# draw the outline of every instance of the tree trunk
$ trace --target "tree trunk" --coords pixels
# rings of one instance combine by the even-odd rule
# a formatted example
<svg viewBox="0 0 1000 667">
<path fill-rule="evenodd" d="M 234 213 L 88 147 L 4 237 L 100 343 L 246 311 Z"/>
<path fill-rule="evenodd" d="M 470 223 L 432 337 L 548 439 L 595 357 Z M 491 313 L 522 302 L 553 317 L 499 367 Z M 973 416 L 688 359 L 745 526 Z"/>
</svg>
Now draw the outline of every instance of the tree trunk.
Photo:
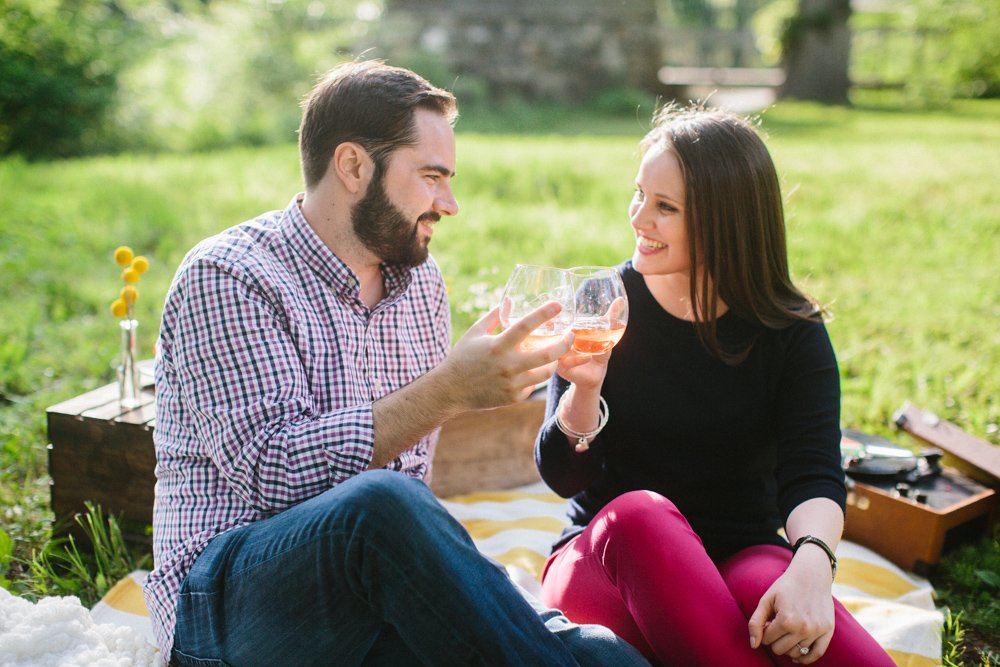
<svg viewBox="0 0 1000 667">
<path fill-rule="evenodd" d="M 847 104 L 849 84 L 848 68 L 851 38 L 848 23 L 851 11 L 850 0 L 799 0 L 799 11 L 787 26 L 783 39 L 783 63 L 786 77 L 780 96 L 833 104 Z"/>
</svg>

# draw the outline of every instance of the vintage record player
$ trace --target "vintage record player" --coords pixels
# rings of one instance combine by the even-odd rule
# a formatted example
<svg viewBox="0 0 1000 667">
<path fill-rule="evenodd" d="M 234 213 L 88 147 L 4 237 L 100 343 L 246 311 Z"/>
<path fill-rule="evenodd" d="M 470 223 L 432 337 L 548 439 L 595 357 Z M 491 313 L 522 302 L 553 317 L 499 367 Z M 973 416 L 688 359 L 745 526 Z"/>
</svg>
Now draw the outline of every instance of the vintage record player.
<svg viewBox="0 0 1000 667">
<path fill-rule="evenodd" d="M 896 426 L 934 447 L 916 451 L 901 447 L 885 438 L 847 429 L 842 432 L 842 456 L 849 490 L 845 538 L 868 547 L 900 566 L 923 575 L 940 562 L 941 556 L 959 544 L 989 533 L 997 516 L 998 495 L 993 488 L 1000 477 L 1000 449 L 977 439 L 954 426 L 907 403 L 895 416 Z M 942 463 L 953 460 L 967 469 L 962 471 Z M 976 455 L 972 463 L 967 458 L 973 451 Z"/>
</svg>

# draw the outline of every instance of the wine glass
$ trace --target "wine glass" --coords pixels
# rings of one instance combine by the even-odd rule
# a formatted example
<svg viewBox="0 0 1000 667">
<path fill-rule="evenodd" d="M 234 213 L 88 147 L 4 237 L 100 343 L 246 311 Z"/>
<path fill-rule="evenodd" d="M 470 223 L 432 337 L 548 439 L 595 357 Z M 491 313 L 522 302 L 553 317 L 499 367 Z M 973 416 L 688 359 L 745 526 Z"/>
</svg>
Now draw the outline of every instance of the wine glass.
<svg viewBox="0 0 1000 667">
<path fill-rule="evenodd" d="M 500 320 L 503 328 L 507 329 L 523 317 L 540 306 L 551 301 L 559 302 L 563 309 L 556 316 L 542 324 L 526 337 L 522 343 L 522 349 L 532 349 L 544 347 L 555 342 L 569 330 L 573 323 L 575 310 L 573 286 L 569 273 L 561 268 L 518 264 L 508 279 L 500 303 Z"/>
<path fill-rule="evenodd" d="M 625 289 L 618 271 L 611 267 L 586 266 L 568 269 L 572 278 L 575 297 L 575 317 L 572 327 L 575 338 L 572 350 L 578 353 L 594 355 L 608 351 L 622 338 L 628 319 L 628 305 Z"/>
</svg>

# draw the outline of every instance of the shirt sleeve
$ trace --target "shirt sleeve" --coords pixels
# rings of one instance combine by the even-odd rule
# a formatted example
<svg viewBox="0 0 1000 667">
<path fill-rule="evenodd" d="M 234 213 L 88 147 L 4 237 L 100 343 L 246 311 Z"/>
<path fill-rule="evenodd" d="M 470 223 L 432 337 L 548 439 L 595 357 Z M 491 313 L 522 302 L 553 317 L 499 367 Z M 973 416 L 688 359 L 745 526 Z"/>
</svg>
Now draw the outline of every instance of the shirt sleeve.
<svg viewBox="0 0 1000 667">
<path fill-rule="evenodd" d="M 567 499 L 585 490 L 602 473 L 604 461 L 604 448 L 600 433 L 591 441 L 589 449 L 584 452 L 576 452 L 574 448 L 568 441 L 567 436 L 555 425 L 555 414 L 560 397 L 568 390 L 569 383 L 559 376 L 554 374 L 549 385 L 545 417 L 535 444 L 535 459 L 541 478 L 554 492 Z"/>
<path fill-rule="evenodd" d="M 211 458 L 235 493 L 261 513 L 272 514 L 311 497 L 365 470 L 371 461 L 374 440 L 372 406 L 368 402 L 324 413 L 319 412 L 279 298 L 244 271 L 207 257 L 190 262 L 176 281 L 164 312 L 174 311 L 170 356 L 203 454 Z"/>
<path fill-rule="evenodd" d="M 846 506 L 846 491 L 840 455 L 840 397 L 839 374 L 836 357 L 825 326 L 821 323 L 805 323 L 791 328 L 776 402 L 777 444 L 777 458 L 776 477 L 778 489 L 778 505 L 784 522 L 799 504 L 812 498 L 825 497 L 837 502 L 843 511 Z"/>
</svg>

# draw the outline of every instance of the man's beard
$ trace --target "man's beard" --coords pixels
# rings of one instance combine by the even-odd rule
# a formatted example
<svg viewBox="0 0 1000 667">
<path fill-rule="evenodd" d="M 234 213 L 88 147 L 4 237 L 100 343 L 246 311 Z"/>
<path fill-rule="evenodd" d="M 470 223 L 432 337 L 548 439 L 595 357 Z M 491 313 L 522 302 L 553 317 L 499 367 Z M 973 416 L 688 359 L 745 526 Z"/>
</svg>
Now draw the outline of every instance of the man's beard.
<svg viewBox="0 0 1000 667">
<path fill-rule="evenodd" d="M 385 263 L 413 267 L 417 266 L 425 262 L 428 256 L 427 243 L 421 241 L 418 235 L 419 221 L 428 220 L 435 222 L 440 219 L 440 215 L 432 211 L 422 214 L 417 221 L 411 223 L 406 217 L 389 199 L 385 190 L 381 169 L 377 169 L 364 198 L 355 205 L 351 212 L 351 220 L 354 232 L 363 245 Z"/>
</svg>

